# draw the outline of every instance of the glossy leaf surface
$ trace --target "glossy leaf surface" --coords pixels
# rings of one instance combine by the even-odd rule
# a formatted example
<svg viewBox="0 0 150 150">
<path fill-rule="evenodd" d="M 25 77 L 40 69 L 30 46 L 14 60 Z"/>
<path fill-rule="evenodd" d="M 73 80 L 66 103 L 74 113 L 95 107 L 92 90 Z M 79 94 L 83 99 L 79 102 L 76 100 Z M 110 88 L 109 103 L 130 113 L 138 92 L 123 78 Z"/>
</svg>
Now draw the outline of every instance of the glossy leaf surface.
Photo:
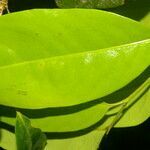
<svg viewBox="0 0 150 150">
<path fill-rule="evenodd" d="M 3 28 L 0 39 L 0 87 L 1 91 L 0 96 L 0 104 L 10 106 L 25 108 L 38 108 L 55 107 L 76 105 L 82 103 L 105 96 L 124 86 L 140 74 L 150 63 L 149 55 L 144 55 L 149 51 L 150 43 L 149 36 L 150 38 L 150 31 L 138 23 L 129 19 L 103 11 L 93 10 L 72 9 L 70 10 L 33 10 L 4 16 L 0 18 L 0 27 Z M 8 42 L 8 37 L 11 39 Z"/>
<path fill-rule="evenodd" d="M 56 4 L 57 3 L 59 7 L 66 8 L 110 8 L 119 6 L 124 4 L 124 0 L 56 0 Z"/>
</svg>

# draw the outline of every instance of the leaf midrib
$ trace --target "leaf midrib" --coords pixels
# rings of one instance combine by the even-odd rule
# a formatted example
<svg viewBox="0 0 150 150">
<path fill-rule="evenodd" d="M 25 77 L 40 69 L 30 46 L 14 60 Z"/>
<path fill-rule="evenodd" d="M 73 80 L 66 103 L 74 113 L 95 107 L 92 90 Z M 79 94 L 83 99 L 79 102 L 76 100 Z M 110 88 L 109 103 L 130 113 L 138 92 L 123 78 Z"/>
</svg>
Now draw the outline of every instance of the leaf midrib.
<svg viewBox="0 0 150 150">
<path fill-rule="evenodd" d="M 120 47 L 130 47 L 130 46 L 132 47 L 134 45 L 141 44 L 150 43 L 150 39 L 147 39 L 140 41 L 127 44 L 125 44 L 117 46 L 107 48 L 95 50 L 81 52 L 68 54 L 60 55 L 46 58 L 42 58 L 33 60 L 29 60 L 15 63 L 7 65 L 0 66 L 0 70 L 3 69 L 7 69 L 5 68 L 20 66 L 20 65 L 33 64 L 33 63 L 46 61 L 55 60 L 60 58 L 64 58 L 78 56 L 82 56 L 88 54 L 88 53 L 93 54 L 100 54 L 105 52 L 105 53 L 110 50 L 114 50 L 115 48 L 115 51 L 121 51 Z"/>
</svg>

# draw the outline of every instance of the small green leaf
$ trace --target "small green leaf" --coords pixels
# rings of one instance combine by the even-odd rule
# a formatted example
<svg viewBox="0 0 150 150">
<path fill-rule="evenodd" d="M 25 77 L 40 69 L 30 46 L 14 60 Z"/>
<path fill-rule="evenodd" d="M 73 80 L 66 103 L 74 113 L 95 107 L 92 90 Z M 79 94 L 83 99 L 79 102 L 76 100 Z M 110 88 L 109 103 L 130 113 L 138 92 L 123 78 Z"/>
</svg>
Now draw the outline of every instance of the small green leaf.
<svg viewBox="0 0 150 150">
<path fill-rule="evenodd" d="M 40 129 L 34 128 L 32 127 L 29 119 L 25 116 L 18 112 L 17 115 L 16 120 L 16 124 L 15 131 L 16 137 L 17 149 L 20 150 L 44 150 L 44 149 L 46 145 L 46 138 L 45 134 L 42 133 Z"/>
<path fill-rule="evenodd" d="M 66 8 L 111 8 L 119 6 L 124 4 L 124 0 L 56 0 L 56 2 L 59 7 Z"/>
</svg>

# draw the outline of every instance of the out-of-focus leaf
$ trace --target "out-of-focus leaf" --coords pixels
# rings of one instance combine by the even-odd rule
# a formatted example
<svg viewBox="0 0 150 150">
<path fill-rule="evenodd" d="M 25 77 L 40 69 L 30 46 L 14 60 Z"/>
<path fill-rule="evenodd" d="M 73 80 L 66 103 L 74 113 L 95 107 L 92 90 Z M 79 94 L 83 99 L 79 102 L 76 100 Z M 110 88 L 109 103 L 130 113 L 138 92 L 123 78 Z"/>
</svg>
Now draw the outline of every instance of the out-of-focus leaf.
<svg viewBox="0 0 150 150">
<path fill-rule="evenodd" d="M 57 3 L 59 7 L 66 8 L 111 8 L 119 6 L 124 4 L 124 0 L 56 0 L 56 4 Z"/>
<path fill-rule="evenodd" d="M 103 118 L 108 109 L 111 106 L 105 103 L 100 103 L 90 108 L 74 113 L 63 115 L 51 116 L 40 118 L 35 118 L 31 119 L 32 124 L 33 126 L 41 129 L 42 131 L 47 132 L 68 132 L 81 130 L 89 127 L 95 124 Z M 15 121 L 15 118 L 13 118 L 1 116 L 1 121 L 2 121 L 9 124 L 14 125 Z M 90 120 L 89 118 L 90 115 Z"/>
<path fill-rule="evenodd" d="M 138 125 L 140 124 L 150 117 L 150 108 L 149 110 L 150 103 L 149 98 L 150 100 L 150 78 L 148 78 L 143 84 L 132 93 L 129 97 L 122 101 L 120 102 L 125 104 L 125 107 L 121 107 L 124 105 L 117 106 L 119 107 L 114 108 L 114 110 L 108 111 L 107 116 L 108 114 L 109 118 L 113 115 L 111 114 L 114 113 L 114 117 L 117 116 L 119 112 L 119 110 L 122 110 L 120 116 L 117 121 L 119 122 L 115 122 L 115 127 L 126 127 Z M 116 115 L 115 114 L 116 112 Z"/>
<path fill-rule="evenodd" d="M 148 0 L 125 0 L 125 4 L 122 6 L 110 9 L 107 10 L 110 11 L 111 11 L 121 15 L 124 16 L 131 18 L 135 20 L 139 21 L 144 18 L 147 14 L 149 11 L 150 13 L 150 1 Z"/>
</svg>

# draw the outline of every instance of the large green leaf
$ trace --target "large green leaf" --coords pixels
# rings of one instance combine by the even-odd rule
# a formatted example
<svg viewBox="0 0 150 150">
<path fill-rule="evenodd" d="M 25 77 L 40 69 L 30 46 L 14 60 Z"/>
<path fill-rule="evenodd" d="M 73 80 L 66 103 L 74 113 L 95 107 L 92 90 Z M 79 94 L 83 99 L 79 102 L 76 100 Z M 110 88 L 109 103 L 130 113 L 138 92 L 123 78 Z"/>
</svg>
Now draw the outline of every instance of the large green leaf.
<svg viewBox="0 0 150 150">
<path fill-rule="evenodd" d="M 57 3 L 59 7 L 66 8 L 110 8 L 119 6 L 124 4 L 124 0 L 112 0 L 114 1 L 110 0 L 56 0 L 56 4 Z"/>
<path fill-rule="evenodd" d="M 138 23 L 129 19 L 110 13 L 102 11 L 94 10 L 70 9 L 72 10 L 34 10 L 6 15 L 0 18 L 0 26 L 3 30 L 1 31 L 0 44 L 0 87 L 1 91 L 0 96 L 0 104 L 5 105 L 26 108 L 36 108 L 53 107 L 68 106 L 83 103 L 107 95 L 124 86 L 140 74 L 150 63 L 149 55 L 144 55 L 149 52 L 150 42 L 150 31 Z"/>
</svg>

